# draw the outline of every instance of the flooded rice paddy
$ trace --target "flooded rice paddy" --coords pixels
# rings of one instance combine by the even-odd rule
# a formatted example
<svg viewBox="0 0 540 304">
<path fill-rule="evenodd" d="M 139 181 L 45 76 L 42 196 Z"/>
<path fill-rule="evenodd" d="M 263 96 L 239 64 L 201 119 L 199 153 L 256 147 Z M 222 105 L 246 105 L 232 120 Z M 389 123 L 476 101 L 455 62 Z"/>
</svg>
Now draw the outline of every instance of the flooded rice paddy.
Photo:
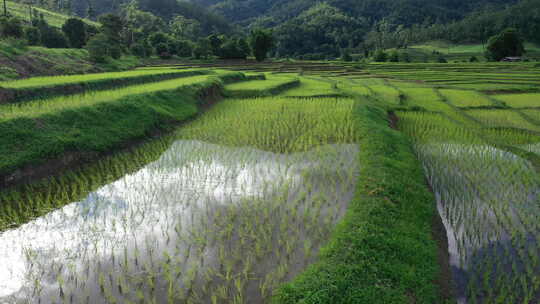
<svg viewBox="0 0 540 304">
<path fill-rule="evenodd" d="M 512 154 L 489 146 L 457 144 L 421 144 L 417 149 L 437 199 L 439 212 L 447 231 L 450 258 L 458 303 L 535 303 L 540 297 L 540 183 L 534 167 L 527 161 Z"/>
<path fill-rule="evenodd" d="M 75 201 L 17 228 L 0 233 L 0 303 L 222 303 L 262 303 L 267 301 L 274 288 L 291 279 L 315 259 L 319 248 L 327 239 L 333 227 L 343 214 L 353 196 L 359 169 L 357 163 L 358 146 L 353 144 L 326 144 L 301 152 L 281 154 L 250 148 L 227 147 L 194 140 L 178 140 L 157 160 L 90 193 L 80 201 Z"/>
</svg>

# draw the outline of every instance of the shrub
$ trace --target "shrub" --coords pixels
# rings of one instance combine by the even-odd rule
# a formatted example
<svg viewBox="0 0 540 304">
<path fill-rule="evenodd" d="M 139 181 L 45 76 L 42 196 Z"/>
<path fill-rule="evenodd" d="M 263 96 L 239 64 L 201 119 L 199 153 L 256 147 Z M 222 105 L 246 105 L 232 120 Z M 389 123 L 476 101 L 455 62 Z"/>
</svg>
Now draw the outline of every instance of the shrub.
<svg viewBox="0 0 540 304">
<path fill-rule="evenodd" d="M 44 46 L 50 48 L 67 48 L 68 46 L 68 42 L 64 34 L 59 30 L 55 28 L 48 26 L 41 28 L 41 41 Z"/>
<path fill-rule="evenodd" d="M 471 58 L 470 56 L 469 62 L 472 62 L 470 63 L 474 62 L 478 62 L 478 58 L 476 56 L 472 56 Z"/>
<path fill-rule="evenodd" d="M 379 49 L 379 50 L 376 51 L 373 58 L 375 62 L 386 62 L 387 60 L 387 55 L 384 51 Z"/>
<path fill-rule="evenodd" d="M 7 37 L 22 38 L 23 36 L 23 29 L 22 22 L 19 18 L 13 17 L 0 17 L 0 37 Z"/>
<path fill-rule="evenodd" d="M 389 61 L 392 62 L 399 62 L 399 56 L 398 52 L 394 50 L 394 51 L 391 52 L 389 56 Z"/>
<path fill-rule="evenodd" d="M 401 54 L 401 60 L 404 62 L 409 63 L 411 62 L 410 55 L 406 52 L 405 52 Z"/>
<path fill-rule="evenodd" d="M 438 56 L 437 62 L 440 63 L 446 63 L 448 62 L 445 57 L 441 54 L 441 55 Z"/>
<path fill-rule="evenodd" d="M 24 35 L 29 45 L 37 45 L 41 44 L 41 33 L 37 27 L 33 26 L 28 26 L 30 27 L 26 27 L 24 31 Z"/>
</svg>

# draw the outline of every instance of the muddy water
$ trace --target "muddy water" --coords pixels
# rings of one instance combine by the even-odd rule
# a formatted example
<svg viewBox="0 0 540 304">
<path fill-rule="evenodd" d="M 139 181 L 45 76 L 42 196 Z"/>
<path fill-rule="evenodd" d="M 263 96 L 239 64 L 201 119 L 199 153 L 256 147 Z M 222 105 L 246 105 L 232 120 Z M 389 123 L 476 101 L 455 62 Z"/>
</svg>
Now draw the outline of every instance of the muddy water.
<svg viewBox="0 0 540 304">
<path fill-rule="evenodd" d="M 437 199 L 438 209 L 447 231 L 450 258 L 458 303 L 494 303 L 498 300 L 502 303 L 538 303 L 540 295 L 540 220 L 540 185 L 537 174 L 531 164 L 515 155 L 487 146 L 482 146 L 451 144 L 436 144 L 417 147 Z"/>
<path fill-rule="evenodd" d="M 357 163 L 358 146 L 354 145 L 327 145 L 308 152 L 289 154 L 276 154 L 248 148 L 231 148 L 194 141 L 177 141 L 156 161 L 135 172 L 96 190 L 82 200 L 68 205 L 15 229 L 0 233 L 0 303 L 169 303 L 173 302 L 210 303 L 216 302 L 261 303 L 266 301 L 275 287 L 293 277 L 315 260 L 317 251 L 345 210 L 354 193 L 358 170 Z"/>
</svg>

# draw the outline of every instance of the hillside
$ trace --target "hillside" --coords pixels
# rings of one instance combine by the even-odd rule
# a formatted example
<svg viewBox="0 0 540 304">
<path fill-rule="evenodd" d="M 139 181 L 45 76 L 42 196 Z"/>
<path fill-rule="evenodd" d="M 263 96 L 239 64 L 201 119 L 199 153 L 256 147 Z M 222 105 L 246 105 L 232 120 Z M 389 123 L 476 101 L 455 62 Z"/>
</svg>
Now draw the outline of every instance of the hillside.
<svg viewBox="0 0 540 304">
<path fill-rule="evenodd" d="M 352 18 L 364 18 L 373 23 L 385 18 L 392 23 L 408 25 L 424 22 L 426 20 L 445 22 L 461 19 L 470 12 L 488 5 L 512 4 L 518 1 L 514 0 L 509 1 L 493 0 L 468 1 L 462 0 L 403 0 L 399 1 L 385 0 L 330 0 L 324 2 L 347 13 Z M 224 16 L 230 20 L 242 24 L 248 24 L 258 19 L 272 19 L 277 23 L 281 23 L 297 16 L 321 2 L 316 0 L 226 0 L 190 0 L 205 6 L 209 6 L 211 10 Z"/>
<path fill-rule="evenodd" d="M 50 10 L 35 6 L 30 6 L 21 2 L 23 1 L 6 1 L 7 8 L 9 13 L 25 20 L 30 21 L 33 15 L 43 15 L 43 16 L 49 25 L 60 28 L 70 16 Z M 82 19 L 87 23 L 96 26 L 99 24 L 87 19 Z"/>
</svg>

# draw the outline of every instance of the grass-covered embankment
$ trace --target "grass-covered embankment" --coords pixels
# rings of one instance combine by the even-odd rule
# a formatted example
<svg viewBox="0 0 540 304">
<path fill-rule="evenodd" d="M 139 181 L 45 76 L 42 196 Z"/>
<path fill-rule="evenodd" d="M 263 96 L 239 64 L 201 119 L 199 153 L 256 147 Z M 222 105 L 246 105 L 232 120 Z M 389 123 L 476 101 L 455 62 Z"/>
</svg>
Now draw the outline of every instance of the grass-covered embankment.
<svg viewBox="0 0 540 304">
<path fill-rule="evenodd" d="M 137 70 L 122 72 L 99 73 L 82 75 L 60 76 L 38 77 L 12 81 L 0 82 L 0 103 L 11 103 L 34 99 L 41 99 L 56 96 L 109 89 L 122 86 L 140 84 L 191 76 L 210 74 L 209 70 L 184 70 L 182 71 L 167 69 L 161 70 Z"/>
<path fill-rule="evenodd" d="M 437 244 L 432 235 L 432 222 L 436 214 L 434 198 L 426 185 L 423 171 L 406 136 L 389 128 L 386 110 L 369 102 L 360 101 L 357 105 L 356 113 L 358 133 L 364 134 L 360 141 L 360 176 L 355 197 L 350 204 L 343 220 L 337 227 L 328 245 L 321 250 L 319 261 L 290 283 L 278 290 L 274 299 L 274 303 L 385 303 L 443 303 L 441 296 L 441 287 L 436 283 L 441 273 L 437 258 Z"/>
<path fill-rule="evenodd" d="M 127 95 L 116 98 L 112 94 L 110 100 L 86 101 L 64 106 L 55 104 L 47 105 L 33 105 L 36 110 L 28 115 L 22 109 L 20 114 L 0 121 L 0 187 L 29 178 L 47 175 L 60 168 L 68 167 L 73 164 L 123 146 L 135 139 L 140 138 L 155 130 L 167 128 L 171 123 L 184 121 L 197 114 L 202 102 L 221 97 L 224 83 L 245 78 L 241 73 L 228 73 L 216 77 L 196 78 L 200 81 L 188 83 L 179 81 L 176 87 L 167 86 L 153 92 Z"/>
</svg>

